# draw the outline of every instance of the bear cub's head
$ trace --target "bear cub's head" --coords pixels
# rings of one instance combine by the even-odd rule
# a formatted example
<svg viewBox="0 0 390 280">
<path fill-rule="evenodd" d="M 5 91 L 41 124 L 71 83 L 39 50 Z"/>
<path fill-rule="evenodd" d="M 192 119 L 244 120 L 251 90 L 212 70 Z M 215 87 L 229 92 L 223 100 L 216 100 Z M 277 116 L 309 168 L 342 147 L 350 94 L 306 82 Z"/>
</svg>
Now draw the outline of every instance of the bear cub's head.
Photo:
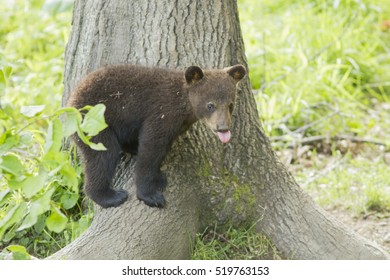
<svg viewBox="0 0 390 280">
<path fill-rule="evenodd" d="M 246 75 L 246 68 L 239 64 L 234 66 L 222 69 L 214 70 L 207 70 L 203 71 L 200 67 L 196 66 L 188 67 L 185 72 L 185 78 L 188 87 L 189 97 L 195 116 L 206 124 L 219 138 L 222 143 L 229 142 L 231 135 L 230 129 L 231 123 L 231 116 L 235 105 L 236 95 L 236 84 Z"/>
</svg>

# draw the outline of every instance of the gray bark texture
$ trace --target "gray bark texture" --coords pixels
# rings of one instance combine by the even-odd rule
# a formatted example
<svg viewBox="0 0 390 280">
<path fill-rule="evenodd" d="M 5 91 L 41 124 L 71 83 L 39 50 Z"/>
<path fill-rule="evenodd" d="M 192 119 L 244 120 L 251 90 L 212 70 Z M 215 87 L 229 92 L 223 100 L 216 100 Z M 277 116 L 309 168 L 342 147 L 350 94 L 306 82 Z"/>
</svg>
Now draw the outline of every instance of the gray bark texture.
<svg viewBox="0 0 390 280">
<path fill-rule="evenodd" d="M 162 167 L 168 178 L 168 187 L 164 193 L 168 205 L 163 209 L 150 208 L 136 199 L 134 180 L 134 162 L 136 158 L 124 157 L 118 169 L 114 185 L 129 191 L 130 199 L 119 207 L 106 209 L 95 206 L 95 215 L 92 225 L 81 237 L 52 256 L 51 259 L 186 259 L 190 257 L 195 235 L 209 225 L 254 225 L 257 230 L 269 237 L 286 258 L 299 259 L 388 259 L 389 255 L 374 243 L 356 234 L 336 221 L 314 203 L 310 197 L 304 193 L 276 157 L 261 126 L 248 78 L 240 83 L 237 104 L 233 118 L 232 141 L 224 146 L 199 122 L 175 142 Z M 111 64 L 126 63 L 175 68 L 184 68 L 194 64 L 205 68 L 220 68 L 240 63 L 247 65 L 240 28 L 236 1 L 214 0 L 153 0 L 149 1 L 137 0 L 85 0 L 75 2 L 73 18 L 73 28 L 66 51 L 64 104 L 76 83 L 87 73 L 101 66 Z"/>
</svg>

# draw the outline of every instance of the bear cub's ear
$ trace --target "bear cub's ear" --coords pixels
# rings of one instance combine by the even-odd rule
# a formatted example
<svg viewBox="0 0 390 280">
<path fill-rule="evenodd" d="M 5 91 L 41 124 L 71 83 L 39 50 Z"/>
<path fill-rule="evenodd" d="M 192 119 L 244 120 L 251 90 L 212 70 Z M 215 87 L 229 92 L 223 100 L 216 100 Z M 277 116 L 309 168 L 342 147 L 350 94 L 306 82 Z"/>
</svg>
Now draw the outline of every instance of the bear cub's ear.
<svg viewBox="0 0 390 280">
<path fill-rule="evenodd" d="M 201 68 L 197 66 L 191 66 L 187 68 L 185 72 L 185 77 L 188 84 L 191 84 L 196 82 L 202 79 L 204 75 L 204 74 Z"/>
<path fill-rule="evenodd" d="M 227 73 L 233 78 L 236 83 L 240 81 L 246 74 L 246 70 L 244 66 L 240 64 L 238 64 L 231 67 L 227 68 Z"/>
</svg>

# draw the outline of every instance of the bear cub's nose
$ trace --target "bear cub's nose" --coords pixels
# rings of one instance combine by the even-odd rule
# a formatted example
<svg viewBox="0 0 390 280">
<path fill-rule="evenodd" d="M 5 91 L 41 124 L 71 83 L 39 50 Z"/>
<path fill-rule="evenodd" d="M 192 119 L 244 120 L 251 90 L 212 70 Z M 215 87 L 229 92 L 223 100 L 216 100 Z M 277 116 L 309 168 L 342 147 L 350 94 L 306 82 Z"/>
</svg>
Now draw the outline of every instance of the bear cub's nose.
<svg viewBox="0 0 390 280">
<path fill-rule="evenodd" d="M 217 131 L 220 132 L 225 132 L 229 130 L 229 127 L 226 125 L 217 125 Z"/>
</svg>

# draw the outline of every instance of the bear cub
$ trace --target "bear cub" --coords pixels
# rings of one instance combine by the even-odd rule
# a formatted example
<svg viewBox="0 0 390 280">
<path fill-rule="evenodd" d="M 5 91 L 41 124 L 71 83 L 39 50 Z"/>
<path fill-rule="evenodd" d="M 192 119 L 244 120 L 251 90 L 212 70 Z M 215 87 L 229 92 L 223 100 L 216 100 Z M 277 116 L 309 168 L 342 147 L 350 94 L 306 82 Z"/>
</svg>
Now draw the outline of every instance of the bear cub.
<svg viewBox="0 0 390 280">
<path fill-rule="evenodd" d="M 85 192 L 94 202 L 105 208 L 120 206 L 128 197 L 126 190 L 114 190 L 111 185 L 116 168 L 120 160 L 121 151 L 137 155 L 135 166 L 135 177 L 137 189 L 137 197 L 150 207 L 163 207 L 166 202 L 162 193 L 167 183 L 165 175 L 160 171 L 160 167 L 173 141 L 196 121 L 201 120 L 216 134 L 222 143 L 226 143 L 231 139 L 230 125 L 236 97 L 236 84 L 246 75 L 246 69 L 241 64 L 222 69 L 203 70 L 197 66 L 191 66 L 184 70 L 174 70 L 152 67 L 147 67 L 131 65 L 115 65 L 102 68 L 88 74 L 79 84 L 71 94 L 67 105 L 79 109 L 87 105 L 96 105 L 101 103 L 106 106 L 105 117 L 108 127 L 91 139 L 95 143 L 102 142 L 107 149 L 106 151 L 97 151 L 90 148 L 81 141 L 76 134 L 73 137 L 84 161 L 85 175 Z"/>
</svg>

